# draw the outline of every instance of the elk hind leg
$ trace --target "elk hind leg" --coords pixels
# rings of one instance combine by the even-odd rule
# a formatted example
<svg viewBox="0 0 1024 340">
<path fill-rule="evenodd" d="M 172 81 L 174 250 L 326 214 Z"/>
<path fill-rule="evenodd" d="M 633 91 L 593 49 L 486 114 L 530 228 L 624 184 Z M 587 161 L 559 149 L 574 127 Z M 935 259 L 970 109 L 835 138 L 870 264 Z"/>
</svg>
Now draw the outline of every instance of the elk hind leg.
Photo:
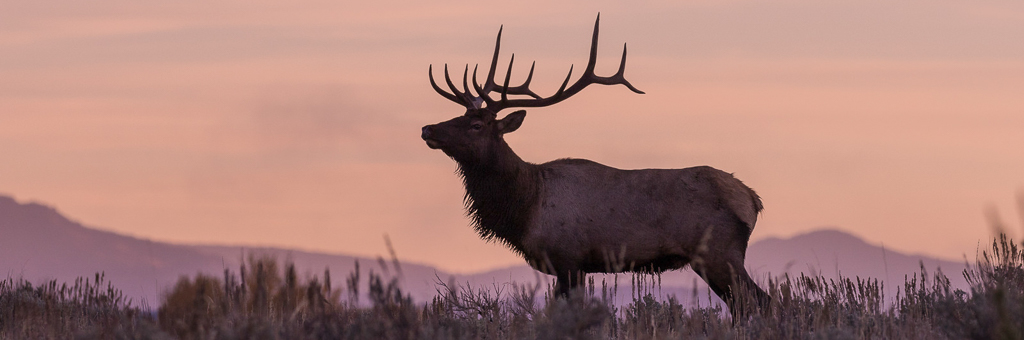
<svg viewBox="0 0 1024 340">
<path fill-rule="evenodd" d="M 694 267 L 695 271 L 704 279 L 712 290 L 727 304 L 733 317 L 734 321 L 742 319 L 752 311 L 766 311 L 770 301 L 769 295 L 758 287 L 742 265 L 742 261 L 722 261 L 715 263 L 706 263 Z"/>
</svg>

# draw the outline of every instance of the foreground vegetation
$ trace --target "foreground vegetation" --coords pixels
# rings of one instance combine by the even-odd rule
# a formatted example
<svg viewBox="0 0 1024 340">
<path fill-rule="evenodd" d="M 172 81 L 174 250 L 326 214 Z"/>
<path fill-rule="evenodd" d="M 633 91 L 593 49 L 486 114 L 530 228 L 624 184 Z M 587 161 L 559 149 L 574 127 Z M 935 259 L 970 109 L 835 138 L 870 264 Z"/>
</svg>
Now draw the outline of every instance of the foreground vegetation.
<svg viewBox="0 0 1024 340">
<path fill-rule="evenodd" d="M 634 290 L 631 303 L 617 308 L 613 303 L 613 288 L 591 281 L 586 290 L 566 299 L 549 299 L 550 292 L 539 285 L 514 285 L 485 289 L 438 283 L 439 296 L 425 304 L 412 301 L 393 280 L 370 271 L 367 276 L 369 292 L 360 292 L 361 273 L 358 268 L 345 279 L 344 288 L 332 286 L 330 272 L 300 280 L 291 264 L 281 269 L 273 258 L 248 258 L 236 274 L 226 269 L 222 277 L 202 275 L 181 279 L 167 294 L 156 314 L 133 305 L 99 275 L 91 280 L 80 279 L 70 286 L 51 282 L 38 286 L 11 279 L 0 281 L 0 338 L 55 338 L 306 339 L 338 338 L 437 339 L 580 339 L 584 338 L 649 339 L 697 338 L 702 339 L 828 339 L 897 338 L 922 339 L 1021 339 L 1024 326 L 1024 250 L 1002 235 L 978 256 L 977 262 L 962 273 L 971 285 L 970 291 L 953 290 L 943 272 L 916 274 L 906 279 L 902 291 L 893 298 L 884 297 L 882 284 L 873 279 L 845 278 L 835 280 L 818 277 L 783 277 L 763 284 L 774 298 L 770 310 L 749 312 L 747 319 L 733 320 L 722 306 L 681 305 L 675 298 L 656 299 L 649 289 Z"/>
</svg>

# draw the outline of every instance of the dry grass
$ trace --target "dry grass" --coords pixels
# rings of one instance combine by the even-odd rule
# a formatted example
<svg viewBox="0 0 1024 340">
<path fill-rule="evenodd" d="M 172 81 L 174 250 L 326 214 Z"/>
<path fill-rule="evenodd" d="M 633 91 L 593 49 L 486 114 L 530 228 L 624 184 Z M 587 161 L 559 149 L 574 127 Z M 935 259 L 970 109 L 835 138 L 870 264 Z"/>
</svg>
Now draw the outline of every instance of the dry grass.
<svg viewBox="0 0 1024 340">
<path fill-rule="evenodd" d="M 134 307 L 99 275 L 93 280 L 79 280 L 71 287 L 52 282 L 36 287 L 28 283 L 9 279 L 0 283 L 0 338 L 133 338 L 228 339 L 564 339 L 905 339 L 1021 339 L 1024 322 L 1024 250 L 1003 235 L 979 255 L 975 264 L 962 273 L 972 285 L 969 292 L 951 289 L 944 272 L 921 272 L 905 279 L 904 287 L 896 297 L 884 297 L 882 283 L 874 279 L 844 278 L 833 280 L 820 277 L 782 277 L 763 284 L 774 299 L 769 310 L 750 310 L 742 320 L 734 320 L 722 306 L 681 305 L 674 297 L 655 299 L 655 280 L 637 276 L 630 304 L 617 308 L 613 302 L 615 289 L 591 279 L 586 289 L 566 299 L 551 299 L 551 288 L 542 284 L 470 287 L 439 281 L 437 298 L 419 305 L 404 294 L 395 280 L 371 271 L 364 277 L 358 268 L 347 276 L 344 289 L 332 287 L 330 273 L 299 279 L 292 264 L 282 267 L 272 258 L 249 257 L 236 274 L 226 269 L 222 277 L 200 275 L 182 278 L 167 294 L 155 318 Z M 360 282 L 368 282 L 368 292 L 359 292 Z M 391 271 L 401 270 L 395 262 Z"/>
<path fill-rule="evenodd" d="M 26 281 L 9 279 L 0 282 L 0 339 L 65 339 L 78 338 L 125 339 L 166 338 L 166 334 L 160 332 L 153 319 L 140 308 L 133 307 L 131 301 L 124 298 L 120 292 L 105 281 L 104 275 L 100 272 L 91 280 L 87 278 L 79 278 L 70 286 L 52 281 L 36 286 Z"/>
</svg>

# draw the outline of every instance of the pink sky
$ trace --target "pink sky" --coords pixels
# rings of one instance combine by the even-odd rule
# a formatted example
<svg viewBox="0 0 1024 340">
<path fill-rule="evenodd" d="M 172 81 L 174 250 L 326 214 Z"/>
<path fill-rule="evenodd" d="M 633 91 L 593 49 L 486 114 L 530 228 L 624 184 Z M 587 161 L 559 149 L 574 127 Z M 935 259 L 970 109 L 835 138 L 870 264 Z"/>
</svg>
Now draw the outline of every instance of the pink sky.
<svg viewBox="0 0 1024 340">
<path fill-rule="evenodd" d="M 931 1 L 794 1 L 614 2 L 610 1 L 518 2 L 502 5 L 455 2 L 357 2 L 183 1 L 167 2 L 69 1 L 47 2 L 14 0 L 0 6 L 0 193 L 51 205 L 88 226 L 171 242 L 269 245 L 364 255 L 385 254 L 382 235 L 389 234 L 400 258 L 462 272 L 521 263 L 507 249 L 478 240 L 463 214 L 461 185 L 453 162 L 419 140 L 419 127 L 458 116 L 464 110 L 432 92 L 426 78 L 427 65 L 488 63 L 498 26 L 504 24 L 502 64 L 515 51 L 521 81 L 529 61 L 538 60 L 533 88 L 543 95 L 553 93 L 570 65 L 584 66 L 594 15 L 603 13 L 598 74 L 614 72 L 622 43 L 629 42 L 628 80 L 648 94 L 638 96 L 621 87 L 593 87 L 554 107 L 531 110 L 522 128 L 506 138 L 523 159 L 537 163 L 564 157 L 586 158 L 621 168 L 674 168 L 708 164 L 735 174 L 764 197 L 766 209 L 754 232 L 754 239 L 790 235 L 830 225 L 894 249 L 960 260 L 992 235 L 984 210 L 995 206 L 1019 237 L 1015 197 L 1024 180 L 1024 2 L 938 3 Z"/>
</svg>

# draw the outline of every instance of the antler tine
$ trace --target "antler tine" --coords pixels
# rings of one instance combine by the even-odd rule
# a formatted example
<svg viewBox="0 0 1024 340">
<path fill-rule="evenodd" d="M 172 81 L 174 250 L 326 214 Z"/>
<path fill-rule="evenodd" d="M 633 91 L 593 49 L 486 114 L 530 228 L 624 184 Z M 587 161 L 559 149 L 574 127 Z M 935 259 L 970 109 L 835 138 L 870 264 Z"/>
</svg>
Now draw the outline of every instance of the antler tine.
<svg viewBox="0 0 1024 340">
<path fill-rule="evenodd" d="M 566 87 L 566 86 L 571 78 L 572 73 L 574 64 L 573 66 L 572 64 L 568 73 L 565 80 L 563 82 L 559 89 L 553 97 L 556 97 L 561 95 L 564 91 Z"/>
<path fill-rule="evenodd" d="M 482 87 L 477 83 L 477 71 L 478 65 L 474 68 L 473 79 L 474 87 L 481 99 L 488 103 L 488 106 L 492 106 L 495 101 L 489 97 L 491 92 L 498 92 L 503 94 L 506 101 L 508 94 L 517 95 L 528 95 L 536 99 L 541 99 L 542 97 L 533 92 L 529 88 L 535 68 L 535 61 L 531 66 L 530 71 L 526 80 L 523 84 L 513 87 L 509 87 L 506 81 L 503 86 L 496 84 L 493 77 L 496 75 L 496 68 L 499 57 L 501 33 L 503 29 L 503 25 L 499 30 L 496 40 L 495 47 L 488 73 L 486 81 Z M 507 79 L 510 75 L 513 62 L 510 60 L 510 65 L 506 77 Z"/>
<path fill-rule="evenodd" d="M 586 68 L 583 77 L 587 77 L 589 75 L 597 76 L 593 73 L 596 66 L 597 53 L 599 38 L 599 28 L 600 14 L 598 14 L 595 24 L 593 33 L 592 38 L 592 43 L 587 67 Z"/>
<path fill-rule="evenodd" d="M 489 91 L 486 86 L 482 87 L 477 83 L 476 74 L 477 69 L 475 67 L 473 77 L 474 88 L 483 100 L 493 102 L 489 97 L 489 92 L 504 92 L 513 95 L 527 95 L 535 99 L 542 99 L 542 97 L 533 92 L 529 87 L 532 81 L 532 77 L 534 73 L 536 63 L 531 64 L 531 68 L 527 78 L 521 85 L 512 87 L 506 85 L 504 86 L 499 86 L 491 81 L 491 86 Z"/>
<path fill-rule="evenodd" d="M 440 88 L 436 83 L 432 76 L 432 63 L 428 69 L 428 77 L 431 85 L 434 90 L 445 98 L 460 104 L 464 104 L 457 96 L 452 94 L 448 93 Z"/>
<path fill-rule="evenodd" d="M 472 78 L 472 83 L 474 88 L 478 94 L 480 94 L 484 93 L 484 89 L 481 87 L 477 81 L 477 72 L 479 65 L 480 64 L 476 64 L 473 71 Z"/>
<path fill-rule="evenodd" d="M 509 86 L 510 77 L 512 72 L 512 68 L 514 63 L 514 55 L 513 53 L 510 59 L 510 62 L 503 85 L 501 89 L 501 101 L 503 104 L 507 102 L 507 97 Z"/>
<path fill-rule="evenodd" d="M 449 88 L 459 100 L 458 102 L 463 105 L 468 107 L 468 102 L 465 94 L 460 92 L 457 88 L 453 83 L 450 78 L 447 66 L 445 63 L 444 73 L 446 82 Z"/>
<path fill-rule="evenodd" d="M 626 45 L 624 42 L 623 52 L 619 68 L 615 75 L 611 77 L 625 86 L 632 91 L 639 94 L 645 94 L 645 92 L 639 90 L 630 84 L 624 77 L 624 71 L 626 63 L 627 49 Z"/>
<path fill-rule="evenodd" d="M 487 107 L 492 107 L 496 103 L 486 94 L 491 91 L 485 89 L 481 87 L 477 81 L 477 71 L 478 65 L 474 67 L 473 80 L 473 84 L 474 88 L 479 95 L 482 100 L 487 104 Z"/>
<path fill-rule="evenodd" d="M 535 67 L 536 62 L 534 61 L 529 72 L 527 79 L 520 85 L 515 87 L 511 87 L 506 89 L 508 94 L 521 95 L 528 95 L 536 99 L 540 99 L 542 98 L 531 90 L 529 88 L 534 73 Z M 508 87 L 507 83 L 505 86 Z"/>
<path fill-rule="evenodd" d="M 466 64 L 466 67 L 464 71 L 463 84 L 463 86 L 464 96 L 468 103 L 473 104 L 474 107 L 476 105 L 474 104 L 473 103 L 473 99 L 470 91 L 468 87 L 467 76 L 468 78 L 468 64 Z"/>
<path fill-rule="evenodd" d="M 605 83 L 604 81 L 613 79 L 616 76 L 608 77 L 603 77 L 597 76 L 595 72 L 597 57 L 599 38 L 599 28 L 600 14 L 598 14 L 595 24 L 592 36 L 592 42 L 587 66 L 583 72 L 580 79 L 569 88 L 570 96 L 588 85 L 592 83 L 598 83 L 611 85 L 614 82 Z M 623 66 L 621 63 L 619 67 Z"/>
<path fill-rule="evenodd" d="M 494 76 L 496 71 L 496 67 L 499 55 L 501 35 L 503 28 L 503 24 L 499 29 L 499 31 L 496 39 L 495 48 L 487 78 L 483 88 L 484 91 L 479 93 L 482 96 L 486 96 L 489 92 L 493 91 L 496 85 L 494 82 Z"/>
</svg>

